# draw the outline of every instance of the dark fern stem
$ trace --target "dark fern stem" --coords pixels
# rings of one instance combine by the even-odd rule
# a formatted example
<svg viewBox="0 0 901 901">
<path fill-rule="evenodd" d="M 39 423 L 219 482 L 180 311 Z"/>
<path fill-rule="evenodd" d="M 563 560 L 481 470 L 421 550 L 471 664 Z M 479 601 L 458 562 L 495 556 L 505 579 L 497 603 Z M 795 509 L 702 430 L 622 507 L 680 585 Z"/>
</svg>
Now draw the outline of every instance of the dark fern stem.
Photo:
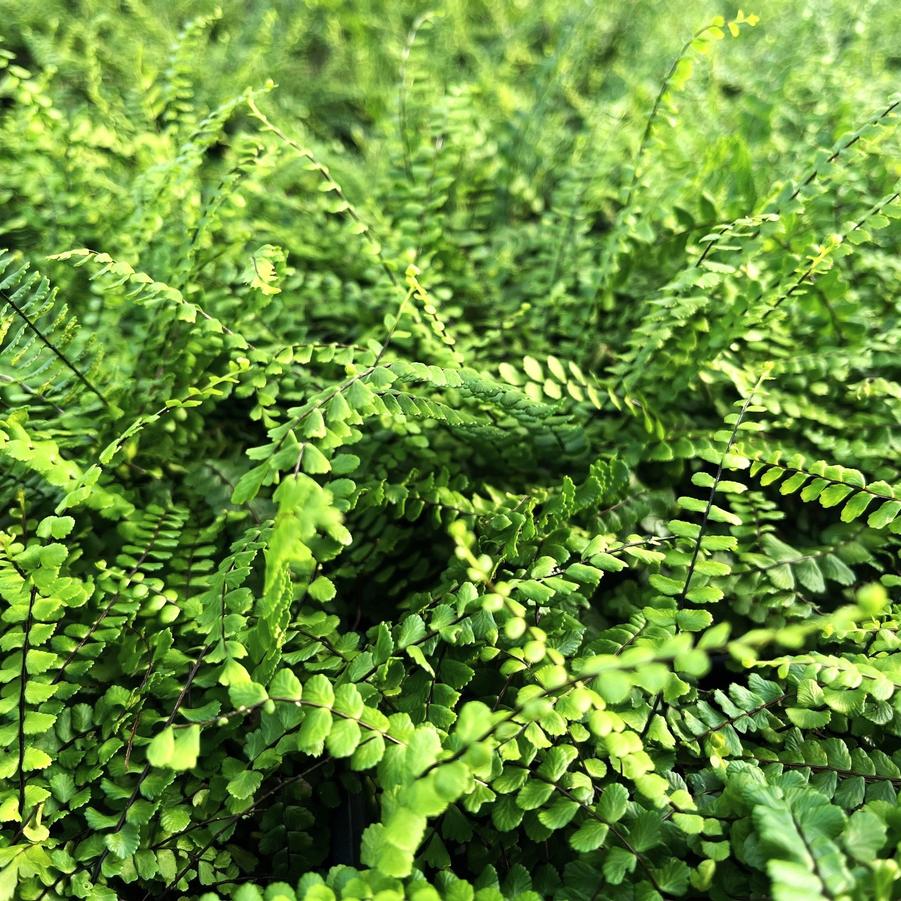
<svg viewBox="0 0 901 901">
<path fill-rule="evenodd" d="M 24 769 L 26 746 L 25 734 L 26 702 L 26 697 L 28 677 L 28 656 L 30 649 L 30 641 L 34 603 L 37 593 L 37 587 L 33 586 L 30 591 L 27 616 L 24 626 L 20 675 L 20 687 L 18 705 L 18 782 L 19 814 L 22 819 L 23 827 L 26 821 L 25 812 L 27 778 Z"/>
</svg>

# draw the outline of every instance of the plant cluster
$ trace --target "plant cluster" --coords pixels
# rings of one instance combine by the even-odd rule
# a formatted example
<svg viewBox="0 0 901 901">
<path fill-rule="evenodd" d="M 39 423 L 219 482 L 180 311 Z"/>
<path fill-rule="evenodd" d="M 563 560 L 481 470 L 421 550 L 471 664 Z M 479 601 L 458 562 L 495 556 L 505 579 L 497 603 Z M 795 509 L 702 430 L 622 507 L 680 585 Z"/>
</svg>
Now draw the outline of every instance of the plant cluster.
<svg viewBox="0 0 901 901">
<path fill-rule="evenodd" d="M 901 472 L 901 348 L 897 46 L 901 8 L 887 0 L 765 1 L 753 14 L 712 4 L 590 3 L 447 0 L 436 9 L 372 0 L 208 4 L 202 0 L 6 0 L 0 8 L 0 475 L 0 900 L 233 898 L 237 901 L 592 899 L 901 899 Z"/>
</svg>

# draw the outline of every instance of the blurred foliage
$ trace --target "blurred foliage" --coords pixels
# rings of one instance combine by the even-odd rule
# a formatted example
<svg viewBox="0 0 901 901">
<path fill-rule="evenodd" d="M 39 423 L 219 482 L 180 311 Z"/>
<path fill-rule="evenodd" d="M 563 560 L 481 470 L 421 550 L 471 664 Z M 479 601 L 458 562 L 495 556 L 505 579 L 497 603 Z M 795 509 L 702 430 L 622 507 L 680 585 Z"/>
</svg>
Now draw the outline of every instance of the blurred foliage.
<svg viewBox="0 0 901 901">
<path fill-rule="evenodd" d="M 5 899 L 514 899 L 901 899 L 901 597 L 901 549 L 898 85 L 901 6 L 884 0 L 769 0 L 746 12 L 718 3 L 450 0 L 437 6 L 364 0 L 210 4 L 193 0 L 0 0 L 0 334 L 0 898 Z"/>
</svg>

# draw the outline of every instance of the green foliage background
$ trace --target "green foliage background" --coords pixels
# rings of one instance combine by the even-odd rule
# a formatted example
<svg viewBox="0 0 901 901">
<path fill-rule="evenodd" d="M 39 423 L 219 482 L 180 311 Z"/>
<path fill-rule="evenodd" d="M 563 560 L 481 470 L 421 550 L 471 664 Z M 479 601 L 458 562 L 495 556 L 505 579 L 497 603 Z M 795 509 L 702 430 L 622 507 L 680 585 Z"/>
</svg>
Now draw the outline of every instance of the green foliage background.
<svg viewBox="0 0 901 901">
<path fill-rule="evenodd" d="M 0 899 L 557 899 L 891 899 L 901 897 L 901 637 L 901 549 L 898 85 L 901 6 L 888 0 L 770 0 L 744 12 L 716 3 L 449 0 L 436 6 L 369 0 L 207 4 L 198 0 L 2 0 L 0 14 L 0 279 Z"/>
</svg>

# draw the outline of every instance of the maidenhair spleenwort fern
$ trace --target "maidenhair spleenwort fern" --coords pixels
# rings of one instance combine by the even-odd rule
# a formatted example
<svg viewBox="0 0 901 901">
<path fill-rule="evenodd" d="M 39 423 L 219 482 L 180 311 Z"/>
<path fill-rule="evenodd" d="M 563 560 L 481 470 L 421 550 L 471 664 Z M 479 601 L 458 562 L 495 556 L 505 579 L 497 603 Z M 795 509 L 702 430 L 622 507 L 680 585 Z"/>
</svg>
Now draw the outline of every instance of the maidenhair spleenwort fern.
<svg viewBox="0 0 901 901">
<path fill-rule="evenodd" d="M 754 12 L 615 3 L 574 10 L 555 0 L 409 11 L 403 4 L 173 4 L 144 0 L 91 11 L 49 0 L 6 5 L 0 49 L 0 272 L 0 901 L 159 899 L 454 901 L 660 899 L 889 901 L 901 895 L 899 792 L 901 788 L 901 444 L 895 5 L 766 0 Z"/>
<path fill-rule="evenodd" d="M 0 328 L 2 338 L 3 374 L 9 383 L 19 386 L 32 398 L 45 399 L 58 405 L 74 399 L 79 388 L 89 392 L 107 406 L 109 402 L 89 378 L 91 367 L 85 357 L 86 347 L 76 344 L 78 320 L 70 314 L 66 305 L 58 301 L 49 281 L 4 250 L 0 254 L 0 301 L 4 306 Z"/>
</svg>

